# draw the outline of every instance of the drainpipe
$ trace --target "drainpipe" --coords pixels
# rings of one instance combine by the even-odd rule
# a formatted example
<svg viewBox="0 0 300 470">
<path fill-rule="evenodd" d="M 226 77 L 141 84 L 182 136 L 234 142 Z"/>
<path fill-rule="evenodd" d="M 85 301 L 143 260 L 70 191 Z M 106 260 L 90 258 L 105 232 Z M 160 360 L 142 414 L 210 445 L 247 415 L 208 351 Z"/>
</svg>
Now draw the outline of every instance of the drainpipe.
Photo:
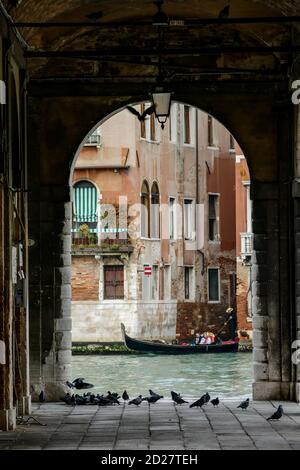
<svg viewBox="0 0 300 470">
<path fill-rule="evenodd" d="M 195 144 L 196 158 L 196 200 L 197 214 L 198 212 L 198 205 L 200 204 L 199 183 L 199 151 L 198 130 L 198 109 L 196 108 L 195 126 L 196 128 L 195 132 L 196 140 Z M 204 276 L 205 256 L 201 249 L 197 249 L 197 252 L 201 255 L 202 259 L 202 264 L 201 275 Z M 196 243 L 198 243 L 198 240 L 196 240 Z M 198 222 L 197 224 L 197 229 L 198 227 Z"/>
</svg>

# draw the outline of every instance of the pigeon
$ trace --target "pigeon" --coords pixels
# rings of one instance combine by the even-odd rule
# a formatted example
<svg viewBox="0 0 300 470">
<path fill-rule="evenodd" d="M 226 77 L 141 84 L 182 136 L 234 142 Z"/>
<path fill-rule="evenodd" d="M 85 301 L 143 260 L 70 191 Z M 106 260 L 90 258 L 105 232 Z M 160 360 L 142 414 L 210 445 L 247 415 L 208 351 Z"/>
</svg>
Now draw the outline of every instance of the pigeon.
<svg viewBox="0 0 300 470">
<path fill-rule="evenodd" d="M 102 396 L 97 396 L 98 400 L 98 405 L 101 406 L 113 405 L 113 401 L 110 399 L 106 397 L 105 398 L 102 394 Z"/>
<path fill-rule="evenodd" d="M 278 408 L 275 413 L 268 418 L 266 419 L 269 420 L 279 420 L 282 416 L 284 412 L 283 413 L 283 409 L 282 405 L 279 405 Z"/>
<path fill-rule="evenodd" d="M 201 408 L 206 402 L 205 396 L 202 396 L 202 397 L 190 405 L 190 408 L 196 407 L 200 407 Z"/>
<path fill-rule="evenodd" d="M 248 408 L 250 400 L 249 399 L 248 397 L 245 401 L 241 402 L 239 406 L 236 408 L 241 408 L 242 410 L 246 410 Z"/>
<path fill-rule="evenodd" d="M 142 395 L 140 395 L 134 399 L 130 401 L 129 400 L 129 405 L 134 404 L 137 406 L 139 406 L 142 402 Z"/>
<path fill-rule="evenodd" d="M 149 107 L 141 114 L 134 108 L 130 106 L 127 106 L 126 109 L 130 111 L 133 114 L 138 117 L 139 121 L 143 122 L 145 119 L 147 115 L 151 115 L 154 111 L 155 110 L 154 106 L 151 106 Z"/>
<path fill-rule="evenodd" d="M 184 403 L 189 403 L 183 399 L 180 395 L 175 393 L 172 397 L 173 401 L 177 404 L 180 405 Z M 172 392 L 171 393 L 172 395 Z"/>
<path fill-rule="evenodd" d="M 156 403 L 158 400 L 163 398 L 164 397 L 157 394 L 154 395 L 150 395 L 149 397 L 145 397 L 144 396 L 143 401 L 148 401 L 149 405 L 151 403 Z"/>
<path fill-rule="evenodd" d="M 211 404 L 212 403 L 214 407 L 219 405 L 220 401 L 218 397 L 216 398 L 211 400 Z"/>
<path fill-rule="evenodd" d="M 126 390 L 125 390 L 122 395 L 122 397 L 124 401 L 128 401 L 129 400 L 129 396 Z"/>
<path fill-rule="evenodd" d="M 119 394 L 113 394 L 109 391 L 108 390 L 108 394 L 106 398 L 110 400 L 113 404 L 117 404 L 119 405 L 120 403 L 118 399 L 117 400 L 118 395 Z M 117 397 L 115 396 L 116 395 L 117 395 Z"/>
<path fill-rule="evenodd" d="M 74 406 L 76 405 L 76 398 L 74 394 L 71 396 L 70 403 L 73 407 Z"/>
<path fill-rule="evenodd" d="M 72 383 L 68 381 L 66 381 L 66 385 L 70 388 L 75 388 L 75 385 Z"/>
<path fill-rule="evenodd" d="M 203 398 L 204 398 L 205 402 L 205 404 L 208 404 L 210 400 L 210 396 L 208 392 L 206 392 L 206 393 Z"/>
<path fill-rule="evenodd" d="M 229 4 L 225 6 L 219 13 L 218 18 L 221 19 L 225 19 L 229 17 L 230 10 L 230 6 Z"/>
<path fill-rule="evenodd" d="M 180 394 L 175 393 L 177 392 L 171 391 L 171 395 L 173 400 L 177 397 L 180 397 Z"/>
<path fill-rule="evenodd" d="M 88 395 L 84 395 L 84 398 L 88 399 L 90 404 L 95 404 L 96 402 L 96 396 L 93 394 L 86 394 Z"/>
<path fill-rule="evenodd" d="M 45 395 L 43 390 L 42 390 L 39 395 L 39 402 L 41 403 L 45 402 Z"/>
<path fill-rule="evenodd" d="M 94 385 L 89 383 L 84 382 L 85 379 L 83 378 L 78 378 L 72 381 L 74 382 L 70 383 L 68 380 L 66 383 L 70 388 L 82 389 L 86 389 L 94 387 Z"/>
<path fill-rule="evenodd" d="M 152 396 L 160 396 L 160 395 L 150 389 L 149 390 L 149 394 Z"/>
<path fill-rule="evenodd" d="M 75 404 L 78 405 L 86 405 L 87 403 L 87 399 L 84 397 L 77 394 L 75 396 Z"/>
<path fill-rule="evenodd" d="M 63 398 L 60 399 L 63 401 L 68 405 L 72 404 L 71 403 L 71 396 L 68 392 Z"/>
</svg>

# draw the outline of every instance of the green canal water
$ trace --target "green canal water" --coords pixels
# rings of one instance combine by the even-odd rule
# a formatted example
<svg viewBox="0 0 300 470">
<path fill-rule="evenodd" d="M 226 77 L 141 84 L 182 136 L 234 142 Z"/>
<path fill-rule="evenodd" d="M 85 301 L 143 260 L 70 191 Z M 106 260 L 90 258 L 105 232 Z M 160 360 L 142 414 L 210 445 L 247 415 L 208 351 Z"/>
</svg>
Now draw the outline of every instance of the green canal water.
<svg viewBox="0 0 300 470">
<path fill-rule="evenodd" d="M 147 394 L 149 388 L 170 398 L 170 391 L 173 390 L 180 393 L 184 396 L 199 396 L 207 391 L 216 397 L 232 399 L 251 397 L 251 385 L 253 380 L 252 365 L 252 353 L 227 353 L 225 354 L 206 354 L 182 356 L 160 355 L 120 355 L 110 356 L 98 355 L 72 356 L 72 368 L 73 380 L 77 377 L 83 377 L 89 382 L 94 384 L 93 393 L 105 393 L 109 390 L 122 393 L 125 388 L 130 396 L 143 395 Z"/>
</svg>

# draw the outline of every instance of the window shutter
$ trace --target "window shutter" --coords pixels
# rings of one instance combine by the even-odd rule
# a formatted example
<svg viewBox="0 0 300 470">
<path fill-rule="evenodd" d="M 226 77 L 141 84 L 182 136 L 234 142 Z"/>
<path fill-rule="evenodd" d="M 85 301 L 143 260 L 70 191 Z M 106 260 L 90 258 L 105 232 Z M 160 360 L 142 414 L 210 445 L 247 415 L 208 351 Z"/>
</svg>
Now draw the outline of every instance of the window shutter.
<svg viewBox="0 0 300 470">
<path fill-rule="evenodd" d="M 104 299 L 124 299 L 124 266 L 104 266 Z"/>
</svg>

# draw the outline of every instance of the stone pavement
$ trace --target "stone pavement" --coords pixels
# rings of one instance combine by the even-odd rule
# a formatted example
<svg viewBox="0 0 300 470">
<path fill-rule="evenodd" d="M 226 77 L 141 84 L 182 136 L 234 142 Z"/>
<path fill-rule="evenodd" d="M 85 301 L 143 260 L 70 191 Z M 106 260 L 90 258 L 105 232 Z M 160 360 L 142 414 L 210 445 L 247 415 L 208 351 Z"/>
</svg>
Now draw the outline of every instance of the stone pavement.
<svg viewBox="0 0 300 470">
<path fill-rule="evenodd" d="M 47 426 L 41 426 L 37 424 L 19 425 L 15 432 L 0 432 L 0 450 L 34 449 L 59 450 L 125 450 L 155 450 L 164 449 L 176 450 L 263 449 L 300 449 L 300 404 L 282 401 L 285 414 L 279 421 L 266 421 L 266 417 L 270 416 L 277 407 L 278 402 L 251 402 L 247 411 L 237 409 L 238 402 L 224 400 L 217 409 L 210 404 L 200 409 L 190 409 L 188 405 L 176 406 L 169 399 L 163 399 L 153 406 L 144 401 L 140 407 L 133 405 L 102 407 L 88 405 L 73 407 L 60 403 L 33 404 L 33 415 Z"/>
</svg>

